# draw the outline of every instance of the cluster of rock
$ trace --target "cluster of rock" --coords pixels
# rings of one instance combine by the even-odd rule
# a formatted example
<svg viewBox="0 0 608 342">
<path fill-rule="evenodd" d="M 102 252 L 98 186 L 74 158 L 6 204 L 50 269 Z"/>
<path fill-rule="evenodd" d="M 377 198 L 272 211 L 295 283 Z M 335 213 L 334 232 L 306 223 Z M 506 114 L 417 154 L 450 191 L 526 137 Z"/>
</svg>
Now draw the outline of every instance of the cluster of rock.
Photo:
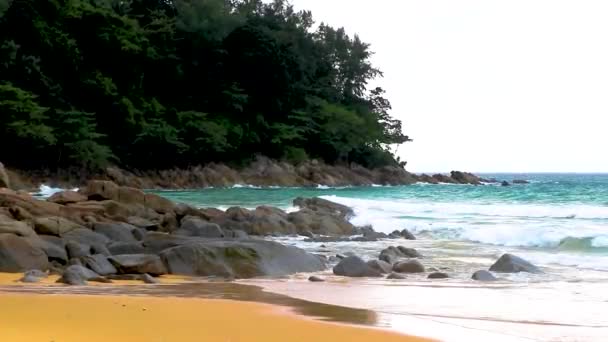
<svg viewBox="0 0 608 342">
<path fill-rule="evenodd" d="M 391 246 L 381 251 L 378 259 L 365 261 L 361 258 L 353 254 L 346 256 L 340 256 L 341 261 L 332 269 L 335 275 L 350 277 L 381 277 L 386 276 L 387 279 L 406 279 L 406 274 L 417 274 L 429 272 L 427 279 L 445 279 L 450 277 L 449 274 L 434 268 L 426 268 L 419 259 L 424 257 L 415 249 L 402 246 Z M 540 269 L 522 258 L 509 254 L 504 254 L 490 267 L 489 271 L 484 270 L 476 271 L 470 278 L 479 281 L 495 281 L 497 279 L 490 271 L 498 273 L 517 273 L 521 272 L 536 273 L 543 273 Z M 308 279 L 312 281 L 320 281 L 320 279 Z"/>
<path fill-rule="evenodd" d="M 171 274 L 244 278 L 259 276 L 280 276 L 298 272 L 313 272 L 325 269 L 325 259 L 294 247 L 290 247 L 260 238 L 265 235 L 286 234 L 345 236 L 361 233 L 347 219 L 353 214 L 350 208 L 321 199 L 297 199 L 294 203 L 302 209 L 289 214 L 277 208 L 261 206 L 253 210 L 235 207 L 224 211 L 216 209 L 199 209 L 183 204 L 176 204 L 158 195 L 144 192 L 135 188 L 121 186 L 109 181 L 92 181 L 79 192 L 66 191 L 54 195 L 46 200 L 38 200 L 26 193 L 0 188 L 0 272 L 22 272 L 30 270 L 51 271 L 63 274 L 61 281 L 72 284 L 84 284 L 87 280 L 136 279 L 151 282 L 150 276 Z M 42 278 L 30 275 L 25 277 L 29 280 Z"/>
</svg>

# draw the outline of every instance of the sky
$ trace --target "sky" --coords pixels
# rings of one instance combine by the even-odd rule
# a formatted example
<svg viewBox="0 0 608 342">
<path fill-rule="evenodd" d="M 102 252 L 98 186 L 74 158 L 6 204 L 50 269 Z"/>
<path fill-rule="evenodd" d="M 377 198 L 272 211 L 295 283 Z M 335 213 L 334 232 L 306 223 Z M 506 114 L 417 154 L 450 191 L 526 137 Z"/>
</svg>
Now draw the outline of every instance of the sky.
<svg viewBox="0 0 608 342">
<path fill-rule="evenodd" d="M 344 27 L 350 35 L 357 33 L 363 41 L 370 43 L 374 52 L 373 63 L 386 75 L 372 84 L 384 87 L 393 106 L 393 115 L 403 121 L 405 133 L 415 140 L 400 147 L 397 154 L 408 162 L 407 169 L 416 172 L 443 172 L 453 170 L 483 172 L 608 172 L 608 19 L 608 1 L 520 0 L 499 1 L 488 0 L 292 0 L 295 8 L 312 10 L 317 23 L 325 22 L 335 27 Z"/>
</svg>

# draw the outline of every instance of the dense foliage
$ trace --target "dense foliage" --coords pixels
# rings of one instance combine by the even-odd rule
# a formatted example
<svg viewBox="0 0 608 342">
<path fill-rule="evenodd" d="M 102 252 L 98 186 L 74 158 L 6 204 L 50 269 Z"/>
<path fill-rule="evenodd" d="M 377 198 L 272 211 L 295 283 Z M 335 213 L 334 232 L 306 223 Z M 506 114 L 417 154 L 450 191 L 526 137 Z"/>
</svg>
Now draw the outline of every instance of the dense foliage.
<svg viewBox="0 0 608 342">
<path fill-rule="evenodd" d="M 402 131 L 401 122 L 389 116 L 390 103 L 384 98 L 382 89 L 367 90 L 368 81 L 382 74 L 370 64 L 370 48 L 357 37 L 351 38 L 344 31 L 322 24 L 315 27 L 310 11 L 297 12 L 284 0 L 267 3 L 255 0 L 0 0 L 0 160 L 19 167 L 40 168 L 58 168 L 76 165 L 87 168 L 99 168 L 111 163 L 130 168 L 163 168 L 215 162 L 244 162 L 256 154 L 297 162 L 312 158 L 321 158 L 330 163 L 356 162 L 370 167 L 397 163 L 387 147 L 409 141 Z"/>
</svg>

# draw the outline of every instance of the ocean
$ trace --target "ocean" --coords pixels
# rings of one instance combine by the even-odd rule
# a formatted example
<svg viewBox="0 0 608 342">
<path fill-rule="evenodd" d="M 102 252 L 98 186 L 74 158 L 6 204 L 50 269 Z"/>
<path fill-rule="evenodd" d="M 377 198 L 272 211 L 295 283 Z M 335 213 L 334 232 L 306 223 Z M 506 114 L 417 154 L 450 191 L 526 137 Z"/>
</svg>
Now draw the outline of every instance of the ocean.
<svg viewBox="0 0 608 342">
<path fill-rule="evenodd" d="M 372 225 L 376 231 L 388 233 L 406 228 L 417 236 L 417 241 L 385 240 L 374 242 L 351 242 L 319 243 L 305 242 L 303 237 L 283 237 L 274 239 L 283 243 L 297 246 L 310 252 L 330 256 L 340 253 L 352 252 L 366 259 L 375 259 L 384 247 L 399 245 L 415 248 L 425 256 L 421 260 L 427 269 L 433 268 L 449 273 L 450 279 L 439 281 L 426 279 L 426 274 L 408 276 L 407 280 L 365 279 L 342 279 L 332 275 L 331 268 L 320 274 L 328 280 L 323 286 L 307 282 L 307 273 L 280 280 L 251 280 L 246 283 L 261 286 L 270 291 L 306 300 L 373 310 L 378 313 L 378 326 L 431 337 L 444 341 L 602 341 L 608 340 L 608 253 L 608 174 L 483 174 L 482 177 L 510 181 L 522 178 L 530 183 L 504 187 L 499 184 L 480 185 L 424 184 L 401 186 L 290 188 L 260 188 L 244 185 L 226 188 L 160 192 L 163 196 L 200 207 L 218 207 L 224 209 L 234 206 L 253 208 L 260 205 L 273 205 L 289 211 L 296 210 L 292 204 L 293 198 L 317 196 L 353 207 L 356 215 L 351 222 L 357 225 Z M 504 253 L 513 253 L 530 261 L 543 269 L 543 274 L 500 274 L 498 282 L 492 284 L 475 282 L 470 279 L 472 272 L 487 268 Z"/>
</svg>

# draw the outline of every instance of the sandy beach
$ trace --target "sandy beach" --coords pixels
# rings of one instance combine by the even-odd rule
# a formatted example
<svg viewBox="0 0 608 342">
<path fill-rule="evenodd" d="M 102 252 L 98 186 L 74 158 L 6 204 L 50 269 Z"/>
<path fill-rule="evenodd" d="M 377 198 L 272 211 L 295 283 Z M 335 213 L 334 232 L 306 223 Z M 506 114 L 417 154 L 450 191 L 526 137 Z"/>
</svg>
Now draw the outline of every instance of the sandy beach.
<svg viewBox="0 0 608 342">
<path fill-rule="evenodd" d="M 15 282 L 20 274 L 0 274 L 0 302 L 2 306 L 0 313 L 0 341 L 51 341 L 60 342 L 103 341 L 154 342 L 181 341 L 284 341 L 288 339 L 294 341 L 328 340 L 335 341 L 403 341 L 422 342 L 431 340 L 413 337 L 368 326 L 332 323 L 297 314 L 290 307 L 261 303 L 222 299 L 195 298 L 182 295 L 194 294 L 195 287 L 165 285 L 143 286 L 127 281 L 88 287 L 67 287 L 59 285 L 52 285 L 55 277 L 51 276 L 39 285 L 25 285 Z M 199 284 L 199 295 L 219 297 L 254 287 L 221 285 L 212 289 Z M 184 283 L 185 279 L 167 278 L 161 280 L 166 284 Z M 355 313 L 352 321 L 358 321 Z M 249 294 L 242 293 L 244 299 Z M 79 291 L 92 294 L 79 294 Z M 172 295 L 179 294 L 183 297 L 176 297 Z M 141 289 L 150 289 L 149 293 Z M 320 304 L 322 310 L 327 310 Z"/>
</svg>

